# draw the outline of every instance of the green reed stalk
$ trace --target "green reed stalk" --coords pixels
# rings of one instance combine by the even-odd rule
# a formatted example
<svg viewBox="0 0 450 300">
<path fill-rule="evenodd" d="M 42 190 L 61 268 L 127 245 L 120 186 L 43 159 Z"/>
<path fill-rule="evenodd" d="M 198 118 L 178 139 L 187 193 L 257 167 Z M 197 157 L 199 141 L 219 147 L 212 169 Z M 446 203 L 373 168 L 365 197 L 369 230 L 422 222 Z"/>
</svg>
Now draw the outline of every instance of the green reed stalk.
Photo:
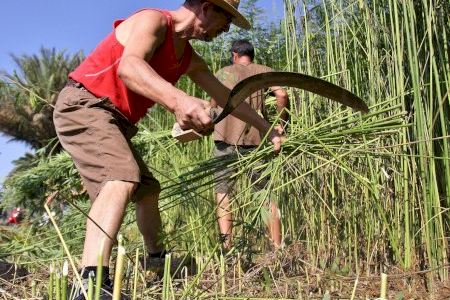
<svg viewBox="0 0 450 300">
<path fill-rule="evenodd" d="M 116 265 L 114 277 L 113 298 L 113 300 L 119 300 L 123 297 L 121 297 L 121 293 L 123 274 L 125 255 L 125 249 L 122 245 L 118 246 L 118 251 L 116 261 Z M 99 285 L 99 282 L 97 282 L 97 285 Z"/>
<path fill-rule="evenodd" d="M 103 238 L 100 244 L 99 251 L 97 257 L 97 267 L 96 274 L 94 298 L 95 300 L 99 300 L 100 298 L 101 287 L 103 280 L 103 260 L 104 244 L 104 240 Z"/>
<path fill-rule="evenodd" d="M 94 293 L 95 289 L 94 284 L 94 272 L 91 271 L 88 275 L 88 289 L 87 293 L 88 297 L 89 300 L 94 300 Z"/>
<path fill-rule="evenodd" d="M 48 294 L 48 300 L 53 300 L 54 293 L 55 275 L 53 264 L 50 264 L 49 269 L 49 274 L 50 272 L 48 286 L 47 288 Z"/>
<path fill-rule="evenodd" d="M 135 263 L 133 275 L 134 275 L 133 282 L 133 288 L 132 299 L 135 300 L 136 300 L 137 295 L 137 291 L 138 273 L 138 267 L 140 263 L 139 258 L 139 248 L 136 248 L 135 261 Z"/>
<path fill-rule="evenodd" d="M 171 254 L 166 254 L 165 258 L 164 271 L 163 280 L 163 284 L 162 299 L 164 300 L 168 300 L 170 299 L 171 281 Z"/>
<path fill-rule="evenodd" d="M 56 300 L 61 300 L 61 294 L 62 296 L 61 287 L 61 276 L 59 272 L 57 272 L 56 275 L 55 282 L 55 286 Z"/>
<path fill-rule="evenodd" d="M 68 262 L 66 261 L 64 261 L 62 272 L 61 285 L 61 299 L 67 299 L 68 280 Z"/>
</svg>

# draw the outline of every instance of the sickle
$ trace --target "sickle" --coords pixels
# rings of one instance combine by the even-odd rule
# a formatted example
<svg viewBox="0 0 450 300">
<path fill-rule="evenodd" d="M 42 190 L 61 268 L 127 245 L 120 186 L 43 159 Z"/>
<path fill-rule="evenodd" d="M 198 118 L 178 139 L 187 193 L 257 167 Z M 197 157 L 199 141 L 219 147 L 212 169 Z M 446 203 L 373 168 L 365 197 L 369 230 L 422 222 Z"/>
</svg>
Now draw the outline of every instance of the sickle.
<svg viewBox="0 0 450 300">
<path fill-rule="evenodd" d="M 220 114 L 216 114 L 212 120 L 215 125 L 228 115 L 248 97 L 253 93 L 259 90 L 268 88 L 274 86 L 284 86 L 298 88 L 327 98 L 367 114 L 369 110 L 364 101 L 354 94 L 347 90 L 329 82 L 318 78 L 298 73 L 290 72 L 268 72 L 251 76 L 239 82 L 231 91 L 226 104 Z"/>
</svg>

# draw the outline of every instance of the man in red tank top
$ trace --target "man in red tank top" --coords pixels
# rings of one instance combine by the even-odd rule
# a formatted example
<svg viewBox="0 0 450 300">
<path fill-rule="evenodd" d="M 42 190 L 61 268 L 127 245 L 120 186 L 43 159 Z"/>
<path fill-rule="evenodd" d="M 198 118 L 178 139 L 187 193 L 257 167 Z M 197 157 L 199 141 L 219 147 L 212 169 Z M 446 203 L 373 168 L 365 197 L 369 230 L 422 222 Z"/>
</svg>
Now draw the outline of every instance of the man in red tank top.
<svg viewBox="0 0 450 300">
<path fill-rule="evenodd" d="M 205 110 L 209 102 L 190 96 L 173 86 L 182 74 L 186 74 L 223 107 L 230 91 L 215 78 L 202 58 L 191 48 L 189 41 L 193 39 L 210 41 L 222 33 L 229 31 L 230 22 L 248 30 L 251 25 L 238 11 L 239 0 L 186 0 L 184 4 L 175 11 L 148 9 L 141 10 L 124 20 L 116 21 L 112 33 L 106 37 L 78 68 L 70 74 L 68 84 L 61 92 L 55 105 L 54 120 L 59 140 L 76 164 L 92 203 L 86 227 L 86 234 L 81 264 L 83 269 L 81 274 L 86 286 L 89 272 L 96 272 L 98 251 L 103 240 L 103 283 L 105 287 L 102 292 L 107 300 L 110 283 L 108 266 L 111 250 L 122 221 L 127 204 L 130 200 L 135 202 L 137 224 L 143 236 L 150 257 L 163 257 L 165 252 L 163 246 L 157 243 L 157 237 L 161 230 L 161 220 L 158 208 L 159 184 L 134 150 L 130 140 L 137 130 L 134 125 L 154 103 L 158 103 L 174 114 L 182 129 L 193 129 L 199 132 L 208 133 L 212 131 L 212 121 Z M 232 114 L 257 128 L 263 135 L 269 130 L 270 124 L 258 115 L 249 105 L 243 104 Z M 271 131 L 270 136 L 275 152 L 280 150 L 282 138 L 276 131 Z M 83 299 L 85 294 L 80 292 L 78 299 Z"/>
</svg>

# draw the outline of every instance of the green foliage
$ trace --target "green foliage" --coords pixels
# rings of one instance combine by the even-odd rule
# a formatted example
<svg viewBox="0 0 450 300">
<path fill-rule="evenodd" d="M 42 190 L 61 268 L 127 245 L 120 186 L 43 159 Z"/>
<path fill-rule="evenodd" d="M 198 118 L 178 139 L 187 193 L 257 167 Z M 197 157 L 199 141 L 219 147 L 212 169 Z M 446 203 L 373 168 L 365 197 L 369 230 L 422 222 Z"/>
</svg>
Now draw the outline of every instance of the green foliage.
<svg viewBox="0 0 450 300">
<path fill-rule="evenodd" d="M 19 206 L 25 208 L 29 215 L 39 217 L 43 210 L 43 204 L 47 197 L 52 193 L 58 191 L 60 200 L 66 197 L 73 200 L 82 190 L 80 179 L 77 171 L 67 153 L 63 152 L 47 158 L 43 157 L 37 160 L 31 156 L 31 164 L 26 168 L 20 168 L 5 181 L 2 202 L 2 206 L 7 207 L 14 207 Z"/>
</svg>

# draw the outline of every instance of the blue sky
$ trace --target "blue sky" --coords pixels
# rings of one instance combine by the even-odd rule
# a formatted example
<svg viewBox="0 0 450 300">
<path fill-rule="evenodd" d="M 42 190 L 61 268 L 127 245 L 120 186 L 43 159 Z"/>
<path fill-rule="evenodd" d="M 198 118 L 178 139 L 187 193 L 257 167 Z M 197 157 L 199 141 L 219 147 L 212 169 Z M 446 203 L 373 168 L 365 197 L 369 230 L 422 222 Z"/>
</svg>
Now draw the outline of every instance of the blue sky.
<svg viewBox="0 0 450 300">
<path fill-rule="evenodd" d="M 65 49 L 69 53 L 73 53 L 83 49 L 85 55 L 89 53 L 105 35 L 111 31 L 113 20 L 124 18 L 141 8 L 148 7 L 175 9 L 185 1 L 139 0 L 79 0 L 75 1 L 59 0 L 1 0 L 0 9 L 0 27 L 2 31 L 0 46 L 0 70 L 11 72 L 15 68 L 9 53 L 17 55 L 27 54 L 31 55 L 37 53 L 40 47 L 50 48 L 54 47 L 59 50 Z M 0 134 L 0 184 L 12 168 L 11 161 L 17 159 L 27 151 L 31 151 L 24 144 L 15 142 L 7 142 L 11 139 Z M 263 8 L 271 18 L 282 15 L 282 0 L 259 0 L 257 5 Z"/>
</svg>

